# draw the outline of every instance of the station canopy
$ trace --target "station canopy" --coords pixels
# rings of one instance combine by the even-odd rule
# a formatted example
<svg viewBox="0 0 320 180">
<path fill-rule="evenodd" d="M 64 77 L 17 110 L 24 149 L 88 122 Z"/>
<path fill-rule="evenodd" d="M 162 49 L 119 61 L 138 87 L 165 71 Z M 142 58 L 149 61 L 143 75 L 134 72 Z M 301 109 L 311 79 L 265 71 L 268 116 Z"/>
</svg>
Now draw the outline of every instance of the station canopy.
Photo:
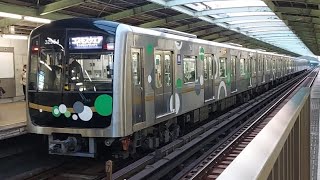
<svg viewBox="0 0 320 180">
<path fill-rule="evenodd" d="M 264 1 L 260 0 L 166 0 L 148 0 L 150 1 L 175 10 L 214 24 L 262 41 L 273 45 L 300 55 L 315 56 L 309 49 L 291 29 L 270 9 Z"/>
<path fill-rule="evenodd" d="M 320 19 L 319 0 L 203 0 L 37 0 L 0 0 L 0 36 L 8 38 L 26 38 L 35 27 L 45 23 L 49 23 L 54 20 L 76 17 L 81 17 L 98 18 L 127 24 L 144 28 L 157 28 L 155 27 L 167 28 L 197 35 L 198 38 L 206 40 L 237 45 L 252 49 L 258 49 L 295 56 L 312 56 L 313 54 L 320 55 Z"/>
</svg>

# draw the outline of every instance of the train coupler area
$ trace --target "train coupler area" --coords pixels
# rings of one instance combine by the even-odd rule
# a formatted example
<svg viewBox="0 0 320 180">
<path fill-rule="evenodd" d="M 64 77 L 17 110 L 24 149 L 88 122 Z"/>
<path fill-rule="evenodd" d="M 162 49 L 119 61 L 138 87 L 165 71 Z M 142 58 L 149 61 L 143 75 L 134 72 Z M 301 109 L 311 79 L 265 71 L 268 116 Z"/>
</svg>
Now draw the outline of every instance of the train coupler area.
<svg viewBox="0 0 320 180">
<path fill-rule="evenodd" d="M 88 157 L 92 157 L 92 158 L 96 156 L 96 143 L 94 138 L 87 138 L 70 136 L 64 137 L 55 137 L 54 135 L 50 135 L 49 137 L 48 135 L 48 148 L 49 154 L 53 154 L 71 156 Z"/>
</svg>

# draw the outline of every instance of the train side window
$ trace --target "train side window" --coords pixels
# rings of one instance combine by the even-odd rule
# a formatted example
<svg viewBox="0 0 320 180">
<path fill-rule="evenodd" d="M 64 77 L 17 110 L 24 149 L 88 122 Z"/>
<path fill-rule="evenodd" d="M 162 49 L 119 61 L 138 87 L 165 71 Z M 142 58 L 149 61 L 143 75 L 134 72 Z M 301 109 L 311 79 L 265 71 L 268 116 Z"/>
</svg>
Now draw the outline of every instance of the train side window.
<svg viewBox="0 0 320 180">
<path fill-rule="evenodd" d="M 139 65 L 140 59 L 140 54 L 137 52 L 133 52 L 132 55 L 132 67 L 133 83 L 135 85 L 139 85 L 140 83 Z"/>
<path fill-rule="evenodd" d="M 162 70 L 161 59 L 161 55 L 157 54 L 156 53 L 155 57 L 154 61 L 155 60 L 154 64 L 155 62 L 155 84 L 156 88 L 161 88 L 162 86 Z"/>
<path fill-rule="evenodd" d="M 275 70 L 276 68 L 275 58 L 274 60 L 273 58 L 272 63 L 272 69 Z"/>
<path fill-rule="evenodd" d="M 223 57 L 220 57 L 219 60 L 219 65 L 220 69 L 219 67 L 220 71 L 219 74 L 221 78 L 222 76 L 222 78 L 226 77 L 226 62 L 227 58 Z"/>
<path fill-rule="evenodd" d="M 264 63 L 263 59 L 264 61 L 263 56 L 260 56 L 259 59 L 258 71 L 260 72 L 263 71 L 264 64 L 262 63 Z"/>
<path fill-rule="evenodd" d="M 196 60 L 194 56 L 185 56 L 183 60 L 184 64 L 184 83 L 188 83 L 195 82 L 196 70 Z"/>
<path fill-rule="evenodd" d="M 245 75 L 245 67 L 246 69 L 245 64 L 245 59 L 241 58 L 240 61 L 240 75 Z"/>
<path fill-rule="evenodd" d="M 166 86 L 171 86 L 171 56 L 167 54 L 165 55 L 164 56 L 164 67 L 165 73 L 164 71 L 165 75 L 164 80 Z"/>
<path fill-rule="evenodd" d="M 212 57 L 211 55 L 207 55 L 206 57 L 205 55 L 204 68 L 204 78 L 205 80 L 209 79 L 213 79 L 213 70 Z"/>
<path fill-rule="evenodd" d="M 282 66 L 282 59 L 280 59 L 278 65 L 278 69 L 280 70 Z"/>
<path fill-rule="evenodd" d="M 252 73 L 256 73 L 256 58 L 251 57 L 253 58 L 251 58 L 252 64 Z"/>
<path fill-rule="evenodd" d="M 235 68 L 236 64 L 236 61 L 237 57 L 235 56 L 231 56 L 231 76 L 236 76 L 236 66 Z"/>
<path fill-rule="evenodd" d="M 30 63 L 28 69 L 29 67 L 29 77 L 28 81 L 29 83 L 29 87 L 28 85 L 29 90 L 36 90 L 37 88 L 37 74 L 38 70 L 39 56 L 39 44 L 40 40 L 39 39 L 39 35 L 31 40 L 31 46 L 32 46 L 30 50 Z"/>
<path fill-rule="evenodd" d="M 208 64 L 207 64 L 209 60 L 209 58 L 207 55 L 205 58 L 203 70 L 204 72 L 204 79 L 207 80 L 209 75 L 208 68 Z M 209 66 L 210 68 L 210 65 Z"/>
<path fill-rule="evenodd" d="M 213 64 L 212 57 L 210 56 L 208 57 L 209 63 L 209 77 L 210 79 L 214 79 L 214 73 Z"/>
</svg>

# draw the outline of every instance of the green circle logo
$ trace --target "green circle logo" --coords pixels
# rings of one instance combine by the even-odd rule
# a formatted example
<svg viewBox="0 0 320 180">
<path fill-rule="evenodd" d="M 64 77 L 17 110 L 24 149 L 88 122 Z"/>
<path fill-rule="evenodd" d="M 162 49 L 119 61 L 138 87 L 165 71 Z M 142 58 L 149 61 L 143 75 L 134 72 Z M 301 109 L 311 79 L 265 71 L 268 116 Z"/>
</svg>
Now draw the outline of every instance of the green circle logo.
<svg viewBox="0 0 320 180">
<path fill-rule="evenodd" d="M 146 49 L 147 51 L 147 53 L 148 55 L 152 55 L 153 53 L 153 46 L 154 45 L 148 44 Z"/>
<path fill-rule="evenodd" d="M 202 60 L 203 62 L 205 54 L 204 52 L 204 48 L 202 47 L 201 46 L 199 52 L 200 60 Z"/>
<path fill-rule="evenodd" d="M 60 110 L 59 112 L 59 107 L 57 106 L 53 106 L 52 108 L 52 112 L 53 116 L 58 117 L 61 115 Z"/>
<path fill-rule="evenodd" d="M 182 81 L 179 77 L 176 81 L 176 87 L 179 89 L 183 88 L 182 87 Z"/>
<path fill-rule="evenodd" d="M 111 115 L 112 111 L 112 107 L 113 101 L 112 97 L 109 95 L 105 95 L 107 94 L 98 96 L 96 100 L 95 101 L 94 106 L 98 114 L 102 116 L 107 116 Z"/>
<path fill-rule="evenodd" d="M 71 115 L 70 111 L 66 111 L 64 114 L 66 118 L 69 118 Z"/>
</svg>

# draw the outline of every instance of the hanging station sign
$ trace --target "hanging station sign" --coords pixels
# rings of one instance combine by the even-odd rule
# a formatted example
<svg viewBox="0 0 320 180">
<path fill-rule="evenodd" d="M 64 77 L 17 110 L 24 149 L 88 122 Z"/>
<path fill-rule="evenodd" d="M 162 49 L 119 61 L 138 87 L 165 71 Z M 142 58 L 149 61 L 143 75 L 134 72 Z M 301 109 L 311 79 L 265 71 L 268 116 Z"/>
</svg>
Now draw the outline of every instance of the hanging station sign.
<svg viewBox="0 0 320 180">
<path fill-rule="evenodd" d="M 72 49 L 102 49 L 103 36 L 86 36 L 84 37 L 71 37 L 69 40 L 69 48 Z"/>
</svg>

